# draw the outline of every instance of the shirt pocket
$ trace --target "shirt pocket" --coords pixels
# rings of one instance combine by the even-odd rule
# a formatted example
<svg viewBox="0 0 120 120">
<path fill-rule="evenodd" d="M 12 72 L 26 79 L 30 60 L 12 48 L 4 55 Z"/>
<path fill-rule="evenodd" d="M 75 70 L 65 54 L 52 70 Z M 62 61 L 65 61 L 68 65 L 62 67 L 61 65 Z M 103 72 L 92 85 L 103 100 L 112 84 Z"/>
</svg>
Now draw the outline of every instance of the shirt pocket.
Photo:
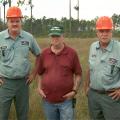
<svg viewBox="0 0 120 120">
<path fill-rule="evenodd" d="M 72 69 L 70 63 L 68 62 L 63 61 L 65 62 L 60 62 L 61 75 L 64 76 L 68 76 L 71 72 L 72 74 Z"/>
<path fill-rule="evenodd" d="M 119 65 L 120 61 L 116 61 L 118 62 L 116 64 L 112 66 L 112 71 L 111 72 L 113 75 L 114 77 L 116 74 L 120 74 L 117 72 L 120 72 L 120 63 Z"/>
<path fill-rule="evenodd" d="M 104 74 L 106 77 L 110 77 L 112 80 L 112 76 L 113 78 L 117 73 L 118 75 L 118 72 L 120 71 L 120 67 L 117 65 L 117 63 L 112 64 L 114 63 L 106 63 L 106 65 L 104 67 Z"/>
<path fill-rule="evenodd" d="M 104 63 L 103 67 L 104 65 L 103 70 L 105 75 L 108 76 L 110 75 L 111 77 L 112 73 L 111 75 L 112 71 L 112 65 L 108 63 Z"/>
<path fill-rule="evenodd" d="M 6 48 L 7 49 L 3 49 L 1 50 L 0 48 L 0 57 L 1 61 L 6 62 L 10 60 L 12 54 L 13 54 L 10 49 Z"/>
<path fill-rule="evenodd" d="M 24 45 L 20 45 L 22 46 L 17 47 L 15 51 L 16 52 L 16 56 L 20 56 L 24 58 L 27 58 L 29 55 L 29 47 Z"/>
</svg>

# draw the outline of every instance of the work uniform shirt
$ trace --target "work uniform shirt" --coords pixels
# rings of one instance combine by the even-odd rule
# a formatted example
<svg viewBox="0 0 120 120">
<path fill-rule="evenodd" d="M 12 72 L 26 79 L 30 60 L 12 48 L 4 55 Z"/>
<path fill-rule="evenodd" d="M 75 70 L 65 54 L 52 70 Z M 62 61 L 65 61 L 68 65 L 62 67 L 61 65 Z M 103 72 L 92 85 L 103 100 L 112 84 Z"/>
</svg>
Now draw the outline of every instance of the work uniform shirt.
<svg viewBox="0 0 120 120">
<path fill-rule="evenodd" d="M 10 36 L 7 29 L 4 31 L 0 32 L 0 76 L 13 79 L 22 78 L 29 74 L 30 69 L 29 52 L 30 51 L 36 56 L 40 54 L 40 49 L 38 45 L 32 35 L 29 33 L 21 30 L 20 34 L 19 34 L 15 40 L 13 40 Z"/>
<path fill-rule="evenodd" d="M 108 90 L 114 88 L 120 88 L 120 43 L 118 41 L 112 40 L 111 40 L 107 47 L 108 48 L 102 49 L 100 46 L 99 41 L 93 43 L 90 48 L 89 62 L 90 68 L 90 87 L 98 90 Z"/>
<path fill-rule="evenodd" d="M 39 69 L 38 71 L 41 76 L 42 74 L 42 78 L 41 82 L 42 88 L 46 95 L 46 98 L 44 98 L 50 102 L 55 103 L 64 101 L 64 100 L 63 96 L 67 93 L 71 92 L 73 88 L 74 82 L 74 74 L 78 74 L 81 75 L 81 68 L 77 54 L 73 49 L 67 46 L 65 46 L 63 50 L 58 54 L 57 55 L 51 51 L 51 48 L 46 48 L 48 49 L 43 50 L 43 52 L 41 53 Z"/>
</svg>

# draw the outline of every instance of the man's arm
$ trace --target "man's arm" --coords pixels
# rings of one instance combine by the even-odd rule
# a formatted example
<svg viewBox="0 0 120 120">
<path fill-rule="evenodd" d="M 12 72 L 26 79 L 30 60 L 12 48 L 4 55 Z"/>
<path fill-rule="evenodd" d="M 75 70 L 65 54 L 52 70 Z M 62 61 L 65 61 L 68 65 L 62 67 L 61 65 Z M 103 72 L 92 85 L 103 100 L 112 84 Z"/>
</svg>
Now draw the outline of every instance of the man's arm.
<svg viewBox="0 0 120 120">
<path fill-rule="evenodd" d="M 81 75 L 77 74 L 75 76 L 74 82 L 73 91 L 77 93 L 78 90 L 81 82 Z"/>
<path fill-rule="evenodd" d="M 1 77 L 0 80 L 0 86 L 4 83 Z"/>
<path fill-rule="evenodd" d="M 40 58 L 40 54 L 36 56 L 35 65 L 32 71 L 28 77 L 27 82 L 27 84 L 29 84 L 33 81 L 32 80 L 36 78 L 39 66 L 40 61 L 39 63 Z"/>
<path fill-rule="evenodd" d="M 44 92 L 41 87 L 41 83 L 42 77 L 39 76 L 37 77 L 38 85 L 37 91 L 39 95 L 43 98 L 46 98 L 46 96 Z"/>
<path fill-rule="evenodd" d="M 85 87 L 84 85 L 85 91 L 86 96 L 88 93 L 90 82 L 90 69 L 88 69 L 87 72 L 85 84 L 84 83 Z"/>
<path fill-rule="evenodd" d="M 33 77 L 35 80 L 36 75 L 37 76 L 40 63 L 40 55 L 41 57 L 40 53 L 36 58 L 35 65 L 34 69 L 32 71 Z"/>
<path fill-rule="evenodd" d="M 80 74 L 76 74 L 75 77 L 74 81 L 73 90 L 70 92 L 64 95 L 63 97 L 67 99 L 71 99 L 74 98 L 75 94 L 76 95 L 80 85 L 81 81 L 81 75 Z"/>
</svg>

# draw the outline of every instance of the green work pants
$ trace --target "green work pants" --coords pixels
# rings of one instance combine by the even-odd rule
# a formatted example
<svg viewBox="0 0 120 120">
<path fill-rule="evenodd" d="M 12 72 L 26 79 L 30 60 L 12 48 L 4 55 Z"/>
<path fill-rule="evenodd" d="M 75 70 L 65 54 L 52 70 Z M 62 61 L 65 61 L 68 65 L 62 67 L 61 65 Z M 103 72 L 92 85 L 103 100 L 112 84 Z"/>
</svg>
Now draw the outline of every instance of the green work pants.
<svg viewBox="0 0 120 120">
<path fill-rule="evenodd" d="M 17 119 L 20 120 L 26 120 L 28 119 L 28 115 L 29 99 L 29 94 L 28 85 L 26 83 L 26 79 L 17 79 L 13 80 L 11 79 L 3 78 L 4 84 L 0 86 L 0 120 L 8 120 L 8 118 L 9 114 L 12 101 L 14 101 L 14 103 L 17 115 Z"/>
<path fill-rule="evenodd" d="M 91 119 L 92 120 L 120 120 L 120 99 L 118 100 L 114 100 L 109 96 L 107 95 L 109 94 L 104 93 L 106 94 L 102 94 L 96 91 L 90 89 L 88 93 L 88 101 L 89 111 Z"/>
</svg>

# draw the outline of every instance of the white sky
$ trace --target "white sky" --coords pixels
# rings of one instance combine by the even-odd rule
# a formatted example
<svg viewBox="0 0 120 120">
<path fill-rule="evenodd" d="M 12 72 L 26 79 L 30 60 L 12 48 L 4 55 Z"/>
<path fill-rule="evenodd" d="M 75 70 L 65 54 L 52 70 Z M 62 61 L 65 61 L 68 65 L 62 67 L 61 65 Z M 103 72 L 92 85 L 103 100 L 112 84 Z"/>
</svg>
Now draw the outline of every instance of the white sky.
<svg viewBox="0 0 120 120">
<path fill-rule="evenodd" d="M 93 19 L 97 16 L 101 16 L 106 15 L 111 17 L 114 13 L 119 14 L 120 14 L 120 0 L 79 0 L 79 17 L 80 21 L 82 19 L 90 20 Z M 33 16 L 36 18 L 43 18 L 41 17 L 46 16 L 48 18 L 53 18 L 62 19 L 60 18 L 65 17 L 69 18 L 69 0 L 32 0 L 34 6 L 33 9 Z M 76 19 L 77 17 L 77 12 L 74 8 L 77 4 L 77 0 L 71 0 L 71 16 Z M 23 12 L 23 16 L 24 15 L 30 16 L 30 6 L 26 5 L 22 6 L 21 7 Z M 1 16 L 3 19 L 3 5 L 1 8 Z M 12 5 L 16 5 L 16 1 L 18 0 L 12 0 Z M 29 0 L 26 0 L 26 4 L 27 2 Z M 7 5 L 6 10 L 8 6 L 9 5 Z"/>
</svg>

